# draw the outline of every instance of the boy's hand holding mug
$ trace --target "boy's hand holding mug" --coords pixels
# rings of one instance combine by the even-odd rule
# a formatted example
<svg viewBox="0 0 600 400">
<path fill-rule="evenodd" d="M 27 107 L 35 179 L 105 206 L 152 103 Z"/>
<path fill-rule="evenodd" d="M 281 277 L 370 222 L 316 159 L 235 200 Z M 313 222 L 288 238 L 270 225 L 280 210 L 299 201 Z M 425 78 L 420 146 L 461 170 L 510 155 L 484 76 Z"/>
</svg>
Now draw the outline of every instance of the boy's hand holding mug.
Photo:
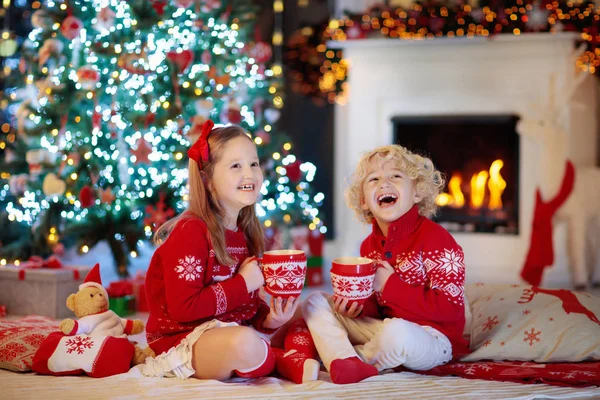
<svg viewBox="0 0 600 400">
<path fill-rule="evenodd" d="M 394 268 L 385 260 L 378 261 L 375 273 L 375 277 L 373 285 L 374 292 L 382 292 L 390 276 L 394 274 L 395 272 Z"/>
</svg>

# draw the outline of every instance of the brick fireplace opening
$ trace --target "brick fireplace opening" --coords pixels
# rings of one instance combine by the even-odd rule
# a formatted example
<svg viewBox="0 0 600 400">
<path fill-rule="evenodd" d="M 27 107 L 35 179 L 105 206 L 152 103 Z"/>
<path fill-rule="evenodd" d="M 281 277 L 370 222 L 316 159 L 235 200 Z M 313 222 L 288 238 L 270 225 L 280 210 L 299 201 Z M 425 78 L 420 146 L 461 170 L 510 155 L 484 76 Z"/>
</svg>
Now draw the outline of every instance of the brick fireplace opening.
<svg viewBox="0 0 600 400">
<path fill-rule="evenodd" d="M 434 220 L 452 232 L 473 232 L 507 234 L 519 234 L 519 215 L 518 211 L 519 199 L 519 138 L 516 131 L 517 115 L 476 115 L 474 116 L 400 116 L 392 118 L 394 137 L 394 142 L 420 154 L 432 158 L 436 167 L 445 175 L 446 183 L 443 193 L 439 195 L 436 201 L 440 209 Z"/>
</svg>

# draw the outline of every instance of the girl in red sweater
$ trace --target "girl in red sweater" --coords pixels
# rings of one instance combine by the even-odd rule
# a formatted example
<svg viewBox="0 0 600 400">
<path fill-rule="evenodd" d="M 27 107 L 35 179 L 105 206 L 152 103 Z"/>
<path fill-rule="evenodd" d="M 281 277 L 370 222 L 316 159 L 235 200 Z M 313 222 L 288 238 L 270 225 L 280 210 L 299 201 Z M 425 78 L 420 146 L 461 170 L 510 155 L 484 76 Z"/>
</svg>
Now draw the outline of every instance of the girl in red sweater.
<svg viewBox="0 0 600 400">
<path fill-rule="evenodd" d="M 147 273 L 146 290 L 149 306 L 149 318 L 146 326 L 148 343 L 158 356 L 148 360 L 141 370 L 145 375 L 224 380 L 235 374 L 242 377 L 254 378 L 267 375 L 274 370 L 275 357 L 268 341 L 271 334 L 291 319 L 299 303 L 292 298 L 286 301 L 281 298 L 271 299 L 271 308 L 259 296 L 259 289 L 264 283 L 262 272 L 254 256 L 262 254 L 264 247 L 264 235 L 253 208 L 264 180 L 255 145 L 242 128 L 235 126 L 214 128 L 212 121 L 207 121 L 198 140 L 189 150 L 189 207 L 186 212 L 162 225 L 156 233 L 155 240 L 160 246 L 154 253 Z"/>
<path fill-rule="evenodd" d="M 312 293 L 301 308 L 320 355 L 334 383 L 353 383 L 377 374 L 381 370 L 401 366 L 416 370 L 427 370 L 450 361 L 452 357 L 469 351 L 462 335 L 465 322 L 463 301 L 465 272 L 462 249 L 445 229 L 428 219 L 436 210 L 435 200 L 444 185 L 443 178 L 430 159 L 419 156 L 398 145 L 379 147 L 365 154 L 360 160 L 347 193 L 348 204 L 364 222 L 372 224 L 372 233 L 362 242 L 360 256 L 372 258 L 378 265 L 374 283 L 374 293 L 363 306 L 321 293 Z"/>
</svg>

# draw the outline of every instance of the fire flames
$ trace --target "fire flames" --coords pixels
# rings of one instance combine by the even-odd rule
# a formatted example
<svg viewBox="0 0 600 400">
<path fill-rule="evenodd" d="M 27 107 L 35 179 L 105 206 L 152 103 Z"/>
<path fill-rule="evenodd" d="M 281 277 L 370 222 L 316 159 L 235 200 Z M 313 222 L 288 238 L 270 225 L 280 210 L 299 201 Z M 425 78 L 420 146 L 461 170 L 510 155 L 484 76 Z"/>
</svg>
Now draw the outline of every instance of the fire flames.
<svg viewBox="0 0 600 400">
<path fill-rule="evenodd" d="M 470 182 L 470 186 L 469 207 L 473 209 L 481 209 L 484 205 L 486 198 L 486 184 L 489 192 L 487 198 L 488 199 L 487 208 L 491 210 L 495 210 L 502 209 L 503 205 L 502 200 L 502 195 L 507 185 L 500 172 L 504 164 L 502 160 L 495 160 L 490 166 L 489 171 L 483 170 L 472 175 Z M 436 199 L 436 204 L 440 206 L 448 206 L 454 208 L 461 208 L 465 206 L 465 196 L 461 189 L 463 178 L 460 173 L 453 173 L 448 183 L 449 193 L 441 193 Z"/>
</svg>

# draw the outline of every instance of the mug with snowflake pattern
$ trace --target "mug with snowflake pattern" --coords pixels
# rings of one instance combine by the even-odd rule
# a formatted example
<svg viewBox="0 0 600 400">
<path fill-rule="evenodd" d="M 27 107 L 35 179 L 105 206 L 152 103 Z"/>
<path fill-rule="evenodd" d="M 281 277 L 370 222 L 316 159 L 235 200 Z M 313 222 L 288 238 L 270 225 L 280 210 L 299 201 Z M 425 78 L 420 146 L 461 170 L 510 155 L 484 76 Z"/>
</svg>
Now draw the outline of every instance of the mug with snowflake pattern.
<svg viewBox="0 0 600 400">
<path fill-rule="evenodd" d="M 299 296 L 303 288 L 307 270 L 307 263 L 304 251 L 300 250 L 271 250 L 263 253 L 263 257 L 258 259 L 265 281 L 265 291 L 275 297 L 281 297 L 286 298 Z"/>
<path fill-rule="evenodd" d="M 373 284 L 375 276 L 375 266 L 372 259 L 364 257 L 342 257 L 333 259 L 330 273 L 334 296 L 348 299 L 348 307 L 354 302 L 358 302 L 361 306 L 373 292 Z"/>
</svg>

